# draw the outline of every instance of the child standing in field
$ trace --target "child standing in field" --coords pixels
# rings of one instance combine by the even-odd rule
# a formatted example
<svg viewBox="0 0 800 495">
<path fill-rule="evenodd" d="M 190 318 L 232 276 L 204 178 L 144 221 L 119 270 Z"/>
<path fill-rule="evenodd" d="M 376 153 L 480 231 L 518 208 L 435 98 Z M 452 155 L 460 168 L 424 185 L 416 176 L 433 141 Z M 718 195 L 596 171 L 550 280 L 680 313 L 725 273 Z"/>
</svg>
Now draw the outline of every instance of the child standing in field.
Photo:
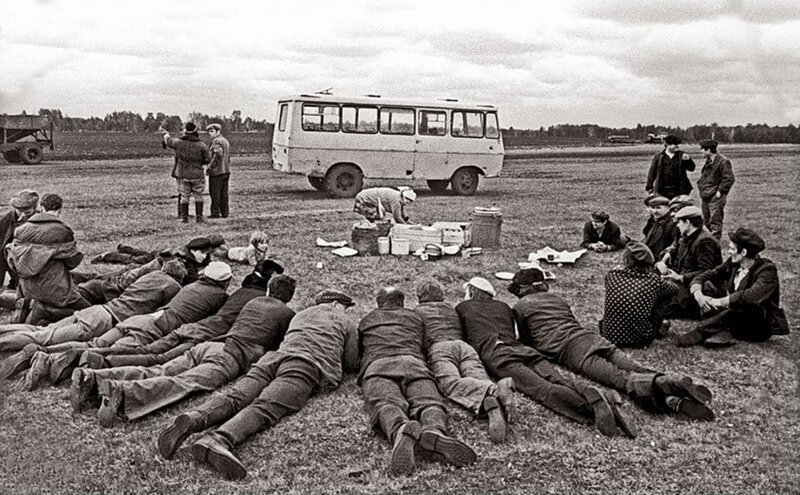
<svg viewBox="0 0 800 495">
<path fill-rule="evenodd" d="M 261 231 L 255 231 L 250 236 L 249 245 L 242 247 L 233 247 L 228 249 L 226 255 L 229 260 L 249 265 L 255 265 L 260 261 L 266 259 L 269 246 L 269 240 L 267 234 Z"/>
</svg>

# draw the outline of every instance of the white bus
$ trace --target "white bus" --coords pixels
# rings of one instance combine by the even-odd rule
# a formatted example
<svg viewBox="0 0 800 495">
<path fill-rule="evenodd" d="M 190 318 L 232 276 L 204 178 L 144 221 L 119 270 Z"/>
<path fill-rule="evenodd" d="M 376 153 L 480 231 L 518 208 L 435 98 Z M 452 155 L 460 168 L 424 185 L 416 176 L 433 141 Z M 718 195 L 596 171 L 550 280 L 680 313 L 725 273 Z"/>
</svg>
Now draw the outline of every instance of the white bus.
<svg viewBox="0 0 800 495">
<path fill-rule="evenodd" d="M 327 94 L 305 94 L 281 98 L 278 104 L 272 147 L 273 168 L 286 173 L 306 175 L 312 186 L 336 197 L 353 197 L 361 190 L 364 178 L 377 179 L 425 179 L 432 191 L 443 192 L 450 186 L 457 195 L 473 195 L 477 188 L 480 176 L 495 177 L 499 175 L 503 162 L 504 150 L 495 105 L 467 104 L 454 100 L 406 100 L 382 98 L 378 96 L 344 97 Z"/>
</svg>

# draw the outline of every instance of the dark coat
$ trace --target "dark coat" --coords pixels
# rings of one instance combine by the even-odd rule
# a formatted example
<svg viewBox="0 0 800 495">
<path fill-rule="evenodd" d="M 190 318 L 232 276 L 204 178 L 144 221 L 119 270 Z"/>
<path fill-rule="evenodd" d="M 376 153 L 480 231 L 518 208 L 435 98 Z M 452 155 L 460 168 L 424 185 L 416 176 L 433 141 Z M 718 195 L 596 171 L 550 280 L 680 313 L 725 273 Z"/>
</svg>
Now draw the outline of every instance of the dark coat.
<svg viewBox="0 0 800 495">
<path fill-rule="evenodd" d="M 692 284 L 702 286 L 705 282 L 709 281 L 725 289 L 729 296 L 731 310 L 741 310 L 751 313 L 761 313 L 765 324 L 774 335 L 784 335 L 789 333 L 788 322 L 784 311 L 780 306 L 780 284 L 776 266 L 771 260 L 758 257 L 742 281 L 739 289 L 735 290 L 734 279 L 739 266 L 732 263 L 730 259 L 710 270 L 704 272 L 696 277 Z M 759 311 L 752 311 L 755 307 Z"/>
<path fill-rule="evenodd" d="M 164 142 L 167 147 L 175 149 L 176 157 L 176 161 L 175 170 L 173 174 L 177 179 L 196 180 L 205 178 L 203 166 L 207 164 L 211 161 L 211 153 L 207 145 L 200 140 L 199 137 L 192 134 L 187 134 L 179 139 L 166 136 Z"/>
<path fill-rule="evenodd" d="M 696 276 L 721 264 L 722 260 L 720 247 L 716 239 L 709 234 L 705 229 L 700 228 L 688 236 L 684 236 L 679 240 L 678 247 L 673 260 L 672 265 L 673 270 L 683 276 L 684 285 L 688 286 Z"/>
<path fill-rule="evenodd" d="M 672 200 L 677 195 L 688 194 L 692 191 L 692 186 L 688 178 L 687 171 L 694 171 L 696 166 L 691 157 L 684 155 L 683 151 L 678 150 L 671 159 L 664 150 L 658 153 L 652 159 L 648 174 L 646 186 L 646 191 L 651 191 Z"/>
<path fill-rule="evenodd" d="M 609 246 L 609 250 L 618 250 L 624 248 L 627 242 L 627 238 L 623 237 L 620 229 L 613 221 L 607 221 L 603 230 L 602 235 L 598 235 L 591 221 L 587 222 L 584 226 L 583 233 L 583 241 L 580 247 L 587 248 L 591 244 L 601 241 Z"/>
<path fill-rule="evenodd" d="M 645 236 L 643 241 L 650 249 L 656 260 L 660 259 L 664 250 L 671 246 L 679 233 L 676 228 L 675 223 L 671 215 L 664 215 L 666 216 L 658 220 L 651 216 L 648 221 L 643 230 Z"/>
<path fill-rule="evenodd" d="M 735 180 L 730 161 L 722 155 L 716 154 L 713 160 L 704 164 L 701 170 L 701 175 L 697 182 L 698 191 L 701 198 L 705 201 L 709 201 L 718 191 L 723 196 L 729 193 L 733 185 Z"/>
</svg>

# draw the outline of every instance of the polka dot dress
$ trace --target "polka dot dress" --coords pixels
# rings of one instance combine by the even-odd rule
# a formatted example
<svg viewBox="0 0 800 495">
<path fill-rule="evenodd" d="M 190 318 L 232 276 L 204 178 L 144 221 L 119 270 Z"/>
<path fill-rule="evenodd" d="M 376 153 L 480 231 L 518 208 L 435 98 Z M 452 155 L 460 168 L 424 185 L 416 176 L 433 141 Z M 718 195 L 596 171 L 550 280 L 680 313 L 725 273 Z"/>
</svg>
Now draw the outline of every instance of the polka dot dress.
<svg viewBox="0 0 800 495">
<path fill-rule="evenodd" d="M 601 333 L 606 339 L 619 346 L 644 346 L 649 344 L 655 336 L 653 311 L 657 302 L 672 297 L 678 290 L 677 286 L 665 282 L 654 272 L 642 273 L 627 269 L 609 271 L 605 278 L 606 293 L 604 315 L 601 327 Z"/>
</svg>

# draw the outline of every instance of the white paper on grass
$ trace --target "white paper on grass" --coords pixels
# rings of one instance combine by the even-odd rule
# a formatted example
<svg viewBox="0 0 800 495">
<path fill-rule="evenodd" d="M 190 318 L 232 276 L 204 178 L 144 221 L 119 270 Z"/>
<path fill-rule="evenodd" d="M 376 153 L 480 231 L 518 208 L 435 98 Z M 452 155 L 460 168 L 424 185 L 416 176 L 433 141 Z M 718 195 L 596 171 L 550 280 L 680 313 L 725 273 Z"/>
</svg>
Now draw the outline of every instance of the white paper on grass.
<svg viewBox="0 0 800 495">
<path fill-rule="evenodd" d="M 546 247 L 529 254 L 528 260 L 531 262 L 542 260 L 552 263 L 573 264 L 588 250 L 582 249 L 575 251 L 557 251 L 547 245 Z M 548 259 L 548 255 L 552 255 L 552 259 Z"/>
<path fill-rule="evenodd" d="M 327 241 L 319 237 L 316 240 L 316 245 L 319 247 L 333 247 L 337 248 L 346 246 L 348 241 Z"/>
<path fill-rule="evenodd" d="M 331 251 L 331 253 L 341 257 L 347 257 L 354 256 L 358 254 L 358 251 L 354 249 L 347 247 L 340 247 L 342 248 L 335 249 Z"/>
</svg>

